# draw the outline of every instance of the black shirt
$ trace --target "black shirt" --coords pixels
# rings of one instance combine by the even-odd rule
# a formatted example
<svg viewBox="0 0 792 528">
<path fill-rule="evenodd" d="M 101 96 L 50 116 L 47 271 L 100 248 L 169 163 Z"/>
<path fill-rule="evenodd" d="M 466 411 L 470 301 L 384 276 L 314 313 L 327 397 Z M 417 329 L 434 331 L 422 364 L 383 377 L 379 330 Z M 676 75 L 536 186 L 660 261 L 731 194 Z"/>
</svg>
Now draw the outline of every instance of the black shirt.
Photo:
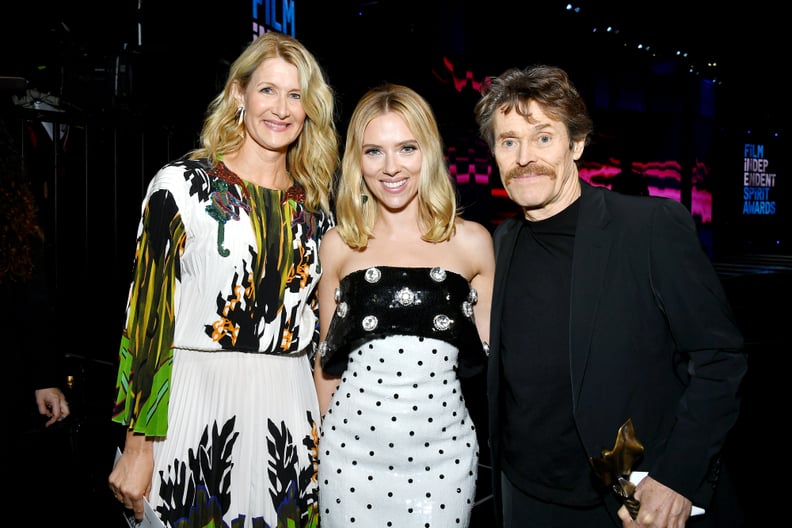
<svg viewBox="0 0 792 528">
<path fill-rule="evenodd" d="M 569 313 L 572 258 L 578 207 L 577 201 L 556 215 L 538 222 L 523 221 L 509 270 L 501 328 L 504 408 L 502 429 L 503 469 L 510 481 L 526 493 L 547 501 L 571 505 L 590 505 L 598 502 L 599 497 L 591 483 L 591 476 L 587 456 L 577 433 L 572 412 L 572 392 L 569 356 Z"/>
</svg>

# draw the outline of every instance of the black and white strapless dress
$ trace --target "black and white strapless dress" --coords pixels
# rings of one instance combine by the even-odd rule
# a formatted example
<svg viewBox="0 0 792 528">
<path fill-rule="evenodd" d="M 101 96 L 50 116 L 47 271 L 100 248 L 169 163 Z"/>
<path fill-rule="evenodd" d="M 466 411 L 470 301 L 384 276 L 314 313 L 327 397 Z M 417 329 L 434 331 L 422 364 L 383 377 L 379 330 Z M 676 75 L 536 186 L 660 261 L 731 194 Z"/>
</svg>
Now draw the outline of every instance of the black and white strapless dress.
<svg viewBox="0 0 792 528">
<path fill-rule="evenodd" d="M 377 267 L 352 273 L 342 280 L 336 295 L 338 305 L 326 340 L 320 348 L 327 373 L 341 374 L 341 380 L 322 424 L 319 449 L 320 524 L 324 528 L 376 527 L 417 528 L 468 527 L 474 502 L 479 452 L 476 430 L 465 403 L 458 376 L 461 360 L 462 372 L 472 372 L 482 366 L 485 354 L 472 317 L 476 294 L 464 277 L 440 268 L 411 268 Z"/>
</svg>

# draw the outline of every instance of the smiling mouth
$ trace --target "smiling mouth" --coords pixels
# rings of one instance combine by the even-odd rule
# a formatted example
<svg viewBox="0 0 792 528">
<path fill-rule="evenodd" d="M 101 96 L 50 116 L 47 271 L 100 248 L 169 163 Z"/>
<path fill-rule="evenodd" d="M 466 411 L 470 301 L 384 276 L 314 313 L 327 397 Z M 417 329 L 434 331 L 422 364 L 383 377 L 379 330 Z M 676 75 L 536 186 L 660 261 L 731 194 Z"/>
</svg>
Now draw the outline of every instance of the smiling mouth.
<svg viewBox="0 0 792 528">
<path fill-rule="evenodd" d="M 403 180 L 393 181 L 383 181 L 382 183 L 386 188 L 391 189 L 397 189 L 405 185 L 407 181 L 406 179 L 401 179 Z"/>
<path fill-rule="evenodd" d="M 266 121 L 266 124 L 271 128 L 281 130 L 285 130 L 289 125 L 286 123 L 278 123 L 270 121 Z"/>
<path fill-rule="evenodd" d="M 519 181 L 523 181 L 530 180 L 538 176 L 543 176 L 542 174 L 530 173 L 524 173 L 520 174 L 511 175 L 508 179 L 508 183 Z"/>
<path fill-rule="evenodd" d="M 524 172 L 510 174 L 507 179 L 507 183 L 511 183 L 512 181 L 519 180 L 523 181 L 532 179 L 538 177 L 545 177 L 552 178 L 553 174 L 547 171 L 539 169 L 541 170 Z"/>
</svg>

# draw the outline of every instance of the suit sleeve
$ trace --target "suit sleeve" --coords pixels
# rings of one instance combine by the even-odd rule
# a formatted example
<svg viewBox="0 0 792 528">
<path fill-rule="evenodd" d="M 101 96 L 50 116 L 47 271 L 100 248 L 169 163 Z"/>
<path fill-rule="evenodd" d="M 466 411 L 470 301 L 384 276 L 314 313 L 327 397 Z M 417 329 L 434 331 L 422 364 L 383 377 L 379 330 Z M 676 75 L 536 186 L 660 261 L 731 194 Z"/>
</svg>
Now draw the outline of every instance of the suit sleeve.
<svg viewBox="0 0 792 528">
<path fill-rule="evenodd" d="M 666 445 L 665 454 L 649 471 L 652 477 L 689 498 L 694 504 L 706 506 L 712 493 L 719 455 L 729 431 L 736 422 L 739 411 L 739 388 L 748 366 L 743 350 L 743 338 L 738 328 L 718 275 L 700 244 L 694 223 L 688 211 L 680 203 L 665 199 L 652 216 L 650 273 L 654 295 L 665 314 L 685 371 L 679 374 L 689 382 L 678 406 L 675 423 Z"/>
</svg>

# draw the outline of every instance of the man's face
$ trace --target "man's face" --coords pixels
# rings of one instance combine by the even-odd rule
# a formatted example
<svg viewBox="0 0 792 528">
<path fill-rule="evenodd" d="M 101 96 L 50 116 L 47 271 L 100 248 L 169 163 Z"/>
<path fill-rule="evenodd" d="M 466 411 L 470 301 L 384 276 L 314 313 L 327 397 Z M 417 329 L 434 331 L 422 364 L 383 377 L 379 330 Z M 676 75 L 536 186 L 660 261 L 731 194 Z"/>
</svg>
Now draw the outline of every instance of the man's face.
<svg viewBox="0 0 792 528">
<path fill-rule="evenodd" d="M 502 183 L 510 198 L 523 209 L 527 218 L 533 221 L 540 220 L 553 216 L 567 207 L 580 195 L 580 185 L 575 162 L 583 153 L 584 140 L 574 142 L 572 148 L 566 127 L 563 123 L 546 115 L 539 104 L 532 100 L 528 104 L 529 116 L 523 116 L 513 110 L 508 113 L 499 110 L 494 117 L 495 144 L 493 152 L 500 172 Z"/>
</svg>

